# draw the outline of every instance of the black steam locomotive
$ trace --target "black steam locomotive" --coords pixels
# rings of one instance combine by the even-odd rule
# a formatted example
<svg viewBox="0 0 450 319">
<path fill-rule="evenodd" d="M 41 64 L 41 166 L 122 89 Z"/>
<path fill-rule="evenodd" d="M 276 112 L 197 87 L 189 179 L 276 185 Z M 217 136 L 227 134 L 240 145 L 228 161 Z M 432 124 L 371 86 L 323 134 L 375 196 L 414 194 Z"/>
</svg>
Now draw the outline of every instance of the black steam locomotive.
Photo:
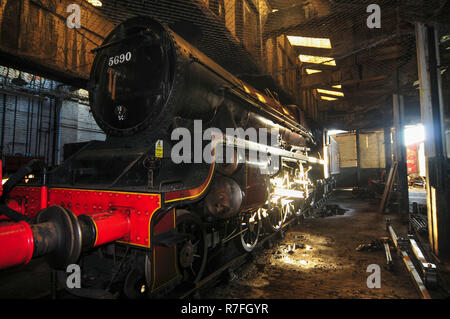
<svg viewBox="0 0 450 319">
<path fill-rule="evenodd" d="M 82 288 L 72 292 L 92 296 L 120 293 L 132 298 L 163 294 L 182 283 L 194 283 L 200 281 L 210 262 L 224 246 L 233 245 L 244 251 L 251 252 L 264 234 L 279 231 L 288 220 L 302 214 L 325 196 L 328 189 L 323 176 L 324 161 L 308 155 L 319 150 L 314 137 L 306 127 L 304 114 L 296 106 L 283 106 L 269 94 L 263 94 L 229 73 L 168 28 L 149 17 L 136 17 L 119 24 L 96 51 L 89 87 L 92 115 L 107 135 L 106 142 L 92 141 L 66 160 L 62 165 L 47 173 L 38 185 L 15 185 L 8 190 L 7 202 L 10 208 L 36 219 L 31 228 L 36 247 L 46 237 L 44 248 L 30 252 L 33 256 L 48 255 L 50 266 L 64 271 L 69 263 L 79 263 L 83 276 Z M 44 225 L 53 227 L 53 232 L 43 232 Z M 30 197 L 36 196 L 36 202 L 30 203 Z M 58 240 L 47 240 L 56 234 Z"/>
</svg>

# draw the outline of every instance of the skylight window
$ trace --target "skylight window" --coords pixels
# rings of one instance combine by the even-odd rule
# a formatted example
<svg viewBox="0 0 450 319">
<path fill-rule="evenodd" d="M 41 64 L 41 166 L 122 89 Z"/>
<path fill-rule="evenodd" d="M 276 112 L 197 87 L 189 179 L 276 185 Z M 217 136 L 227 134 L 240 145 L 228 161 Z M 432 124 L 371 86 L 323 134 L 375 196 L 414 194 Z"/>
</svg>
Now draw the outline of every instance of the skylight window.
<svg viewBox="0 0 450 319">
<path fill-rule="evenodd" d="M 331 95 L 344 97 L 344 93 L 337 91 L 327 90 L 321 89 L 317 89 L 318 94 L 319 93 Z"/>
<path fill-rule="evenodd" d="M 322 72 L 321 70 L 311 69 L 305 68 L 307 69 L 305 69 L 308 75 Z"/>
<path fill-rule="evenodd" d="M 323 100 L 330 101 L 335 101 L 338 99 L 336 98 L 324 96 L 321 96 L 322 101 Z"/>
<path fill-rule="evenodd" d="M 287 36 L 292 46 L 301 46 L 318 48 L 322 48 L 331 49 L 331 43 L 330 39 L 324 38 L 315 38 L 296 36 Z"/>
<path fill-rule="evenodd" d="M 94 6 L 99 7 L 103 6 L 102 5 L 102 2 L 98 0 L 87 0 L 88 2 Z"/>
<path fill-rule="evenodd" d="M 319 64 L 329 65 L 332 66 L 336 66 L 336 63 L 334 59 L 330 57 L 320 57 L 318 56 L 302 55 L 303 54 L 299 55 L 299 58 L 301 62 Z"/>
</svg>

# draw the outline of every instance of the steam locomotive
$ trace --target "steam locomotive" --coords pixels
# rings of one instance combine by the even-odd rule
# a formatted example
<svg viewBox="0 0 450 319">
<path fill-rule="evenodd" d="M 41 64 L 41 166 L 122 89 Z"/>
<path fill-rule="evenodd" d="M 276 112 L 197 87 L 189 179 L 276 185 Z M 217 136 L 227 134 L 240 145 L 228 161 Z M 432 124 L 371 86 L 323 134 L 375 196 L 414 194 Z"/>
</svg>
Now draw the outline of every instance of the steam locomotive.
<svg viewBox="0 0 450 319">
<path fill-rule="evenodd" d="M 0 206 L 3 221 L 0 225 L 0 269 L 27 263 L 34 257 L 45 256 L 50 266 L 64 275 L 68 265 L 77 264 L 81 266 L 82 288 L 72 292 L 94 297 L 124 295 L 130 298 L 162 295 L 184 283 L 195 283 L 202 279 L 208 264 L 219 249 L 232 244 L 247 252 L 253 251 L 262 235 L 279 231 L 288 220 L 302 214 L 325 196 L 330 189 L 323 176 L 324 160 L 308 155 L 317 151 L 320 144 L 307 127 L 304 115 L 298 107 L 282 105 L 269 91 L 264 94 L 230 74 L 166 26 L 149 17 L 134 17 L 117 26 L 100 47 L 96 48 L 89 86 L 91 108 L 94 119 L 107 136 L 106 141 L 91 141 L 57 167 L 47 172 L 43 163 L 32 161 L 22 168 L 4 184 Z M 258 132 L 256 137 L 239 134 L 229 135 L 230 129 L 234 132 Z M 179 150 L 180 135 L 193 137 L 184 141 L 183 151 Z M 211 156 L 208 162 L 202 157 L 202 153 Z M 24 181 L 33 172 L 34 178 Z M 206 131 L 212 133 L 205 139 Z"/>
</svg>

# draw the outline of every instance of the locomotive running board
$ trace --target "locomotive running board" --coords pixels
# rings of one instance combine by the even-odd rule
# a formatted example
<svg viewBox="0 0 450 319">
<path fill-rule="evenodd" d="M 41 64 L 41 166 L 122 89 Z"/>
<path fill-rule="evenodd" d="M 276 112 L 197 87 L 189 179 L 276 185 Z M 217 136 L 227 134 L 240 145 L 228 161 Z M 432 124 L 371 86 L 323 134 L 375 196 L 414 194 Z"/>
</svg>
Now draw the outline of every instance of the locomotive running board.
<svg viewBox="0 0 450 319">
<path fill-rule="evenodd" d="M 176 229 L 172 229 L 154 236 L 153 239 L 153 244 L 155 245 L 167 247 L 172 247 L 182 242 L 189 237 L 189 234 L 185 233 L 181 233 L 175 230 Z"/>
</svg>

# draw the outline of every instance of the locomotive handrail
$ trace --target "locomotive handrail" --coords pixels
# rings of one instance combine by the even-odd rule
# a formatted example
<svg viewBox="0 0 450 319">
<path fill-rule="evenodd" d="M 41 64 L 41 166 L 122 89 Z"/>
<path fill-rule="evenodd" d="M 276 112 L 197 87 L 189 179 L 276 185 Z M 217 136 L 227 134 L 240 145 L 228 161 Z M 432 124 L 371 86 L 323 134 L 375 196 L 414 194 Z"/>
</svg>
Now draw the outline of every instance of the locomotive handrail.
<svg viewBox="0 0 450 319">
<path fill-rule="evenodd" d="M 227 145 L 231 145 L 254 151 L 260 152 L 264 152 L 271 155 L 279 156 L 293 159 L 306 162 L 318 164 L 325 164 L 324 160 L 294 152 L 289 151 L 279 148 L 258 143 L 243 139 L 237 138 L 234 136 L 229 136 L 225 135 L 225 139 L 222 139 L 222 143 Z"/>
<path fill-rule="evenodd" d="M 122 43 L 135 38 L 141 37 L 147 35 L 144 33 L 147 33 L 142 31 L 138 33 L 122 39 L 108 43 L 104 45 L 98 47 L 91 50 L 90 53 L 95 53 L 115 45 L 118 44 Z M 152 44 L 159 44 L 159 40 L 157 41 L 152 41 Z"/>
</svg>

